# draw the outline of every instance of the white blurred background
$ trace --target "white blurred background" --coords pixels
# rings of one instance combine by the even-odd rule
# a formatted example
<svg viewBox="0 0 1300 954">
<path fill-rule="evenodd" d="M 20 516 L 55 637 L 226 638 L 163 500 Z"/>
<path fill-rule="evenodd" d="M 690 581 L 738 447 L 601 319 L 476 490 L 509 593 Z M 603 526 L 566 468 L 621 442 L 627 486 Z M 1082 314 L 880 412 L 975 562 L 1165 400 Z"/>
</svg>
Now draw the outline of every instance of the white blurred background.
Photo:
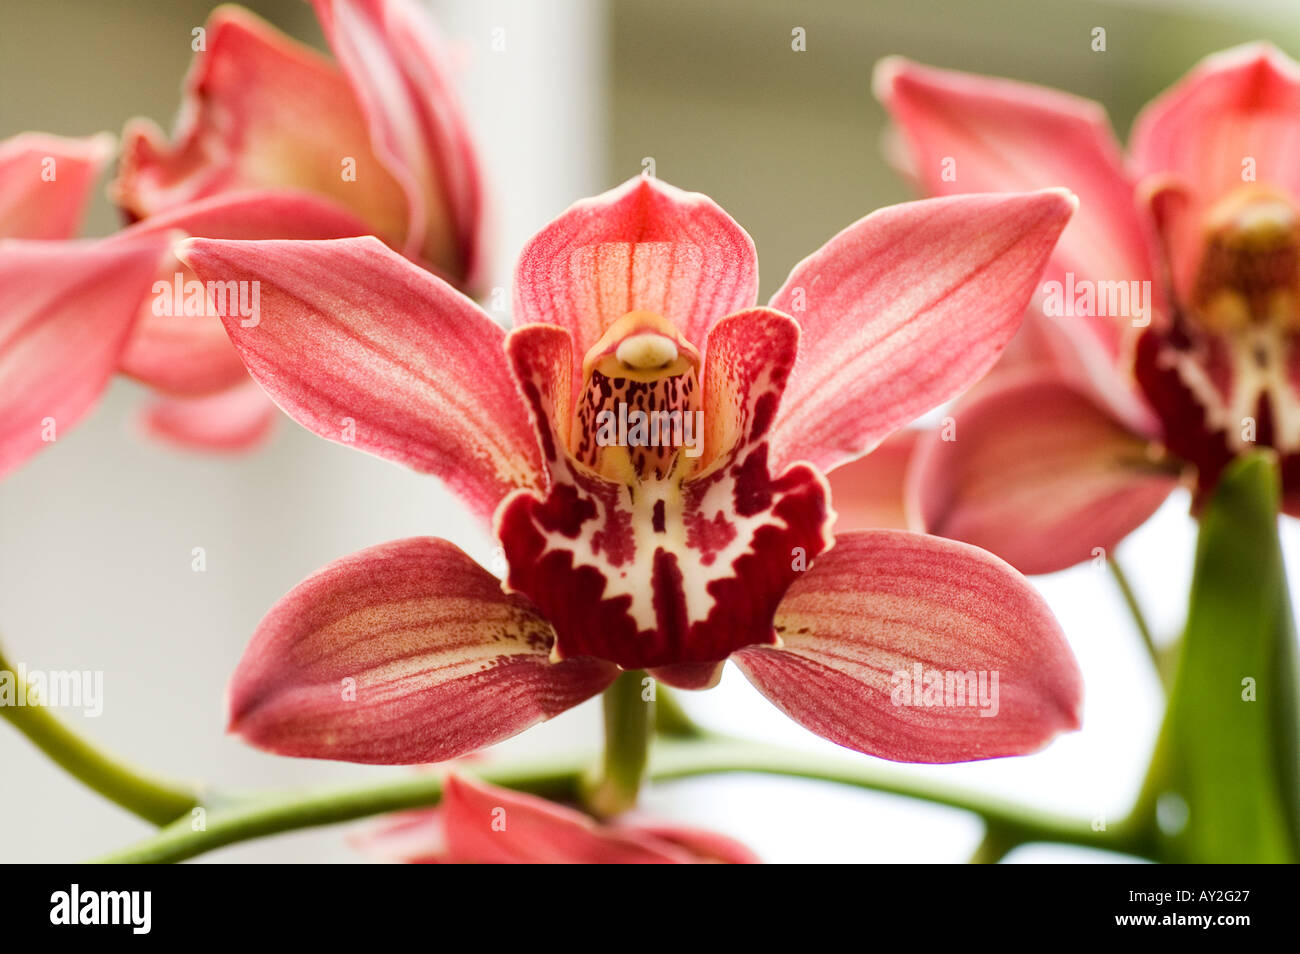
<svg viewBox="0 0 1300 954">
<path fill-rule="evenodd" d="M 870 209 L 908 197 L 878 156 L 883 114 L 868 92 L 871 65 L 887 52 L 1062 86 L 1105 101 L 1122 135 L 1137 108 L 1207 51 L 1265 36 L 1296 54 L 1295 20 L 1281 33 L 1283 2 L 1252 5 L 1251 20 L 1229 3 L 1110 5 L 1004 0 L 953 5 L 923 0 L 889 3 L 659 0 L 444 1 L 434 7 L 464 56 L 463 86 L 489 167 L 498 225 L 496 284 L 508 287 L 511 260 L 525 240 L 567 205 L 640 172 L 642 156 L 654 156 L 659 177 L 712 195 L 754 235 L 763 265 L 763 296 L 770 295 L 793 263 Z M 252 457 L 208 458 L 169 451 L 135 436 L 130 421 L 144 394 L 121 380 L 91 418 L 0 484 L 0 633 L 9 659 L 42 669 L 103 670 L 105 711 L 97 720 L 67 715 L 89 735 L 143 767 L 237 791 L 378 778 L 405 771 L 277 758 L 251 750 L 223 733 L 224 685 L 256 623 L 277 598 L 318 566 L 370 544 L 423 533 L 447 537 L 486 563 L 493 546 L 435 481 L 313 436 L 284 419 L 271 445 Z M 7 0 L 0 16 L 0 138 L 30 127 L 74 136 L 111 129 L 138 113 L 169 124 L 189 52 L 189 31 L 206 17 L 207 3 Z M 1085 674 L 1085 727 L 1034 757 L 903 771 L 1079 816 L 1119 819 L 1135 794 L 1162 713 L 1160 688 L 1107 571 L 1088 566 L 1036 580 L 1061 620 Z M 735 776 L 662 785 L 649 791 L 648 809 L 736 835 L 769 861 L 962 861 L 982 835 L 978 821 L 959 812 L 817 783 Z M 148 826 L 79 787 L 6 726 L 0 726 L 0 809 L 7 820 L 0 861 L 72 861 L 100 855 L 149 834 Z M 1195 534 L 1181 495 L 1119 550 L 1160 635 L 1170 638 L 1181 624 Z M 684 698 L 690 713 L 713 728 L 838 753 L 780 715 L 732 670 L 717 690 Z M 284 835 L 215 852 L 208 861 L 355 861 L 344 826 Z M 502 756 L 597 745 L 598 703 L 590 703 L 500 747 Z M 289 33 L 320 44 L 307 6 L 279 0 L 249 4 Z M 1100 852 L 1037 845 L 1013 852 L 1012 861 L 1119 861 Z M 1088 50 L 1089 27 L 1107 25 L 1111 52 L 1100 59 Z M 105 234 L 116 222 L 101 199 L 87 234 Z M 1290 565 L 1300 566 L 1300 530 L 1286 526 Z M 808 52 L 790 52 L 790 29 L 807 29 Z M 505 29 L 506 51 L 490 52 L 492 30 Z M 195 546 L 206 549 L 206 572 L 190 569 Z"/>
</svg>

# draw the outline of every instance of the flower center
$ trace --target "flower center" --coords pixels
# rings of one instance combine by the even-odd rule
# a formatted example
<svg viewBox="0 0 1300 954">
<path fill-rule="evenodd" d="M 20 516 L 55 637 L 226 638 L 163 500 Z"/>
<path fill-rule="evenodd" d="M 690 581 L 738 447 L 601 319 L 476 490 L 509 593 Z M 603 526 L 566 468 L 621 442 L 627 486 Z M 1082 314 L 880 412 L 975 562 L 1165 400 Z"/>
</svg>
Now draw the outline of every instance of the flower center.
<svg viewBox="0 0 1300 954">
<path fill-rule="evenodd" d="M 629 312 L 612 324 L 584 358 L 582 391 L 574 413 L 571 442 L 573 456 L 606 478 L 627 484 L 686 476 L 700 455 L 703 432 L 698 377 L 700 361 L 698 351 L 684 339 L 671 322 L 651 312 Z"/>
<path fill-rule="evenodd" d="M 1190 307 L 1202 326 L 1213 333 L 1232 334 L 1266 328 L 1284 332 L 1300 332 L 1300 218 L 1289 197 L 1260 186 L 1247 186 L 1233 192 L 1210 209 L 1205 219 L 1205 249 L 1192 293 Z"/>
</svg>

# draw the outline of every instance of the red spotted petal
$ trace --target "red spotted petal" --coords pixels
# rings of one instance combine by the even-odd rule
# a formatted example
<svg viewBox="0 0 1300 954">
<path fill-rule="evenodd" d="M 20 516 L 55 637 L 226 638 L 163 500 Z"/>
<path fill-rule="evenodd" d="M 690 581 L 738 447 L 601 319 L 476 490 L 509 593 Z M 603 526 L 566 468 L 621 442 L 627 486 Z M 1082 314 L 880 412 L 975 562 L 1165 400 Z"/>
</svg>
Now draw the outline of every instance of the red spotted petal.
<svg viewBox="0 0 1300 954">
<path fill-rule="evenodd" d="M 517 326 L 540 321 L 568 329 L 580 360 L 613 322 L 630 311 L 649 311 L 670 320 L 693 345 L 704 343 L 709 328 L 723 316 L 755 304 L 757 291 L 757 259 L 752 241 L 745 231 L 707 196 L 682 191 L 650 177 L 638 177 L 605 194 L 576 203 L 529 242 L 520 257 L 516 271 L 514 319 Z"/>
<path fill-rule="evenodd" d="M 1177 484 L 1177 473 L 1157 466 L 1148 453 L 1148 441 L 1130 432 L 1081 393 L 1051 376 L 1030 375 L 1005 380 L 959 403 L 952 412 L 955 430 L 950 441 L 938 430 L 926 436 L 917 452 L 910 491 L 920 523 L 927 531 L 971 543 L 995 553 L 1025 573 L 1051 573 L 1092 558 L 1097 547 L 1108 552 L 1156 511 Z"/>
<path fill-rule="evenodd" d="M 403 247 L 408 256 L 433 262 L 452 283 L 468 288 L 477 285 L 482 267 L 483 196 L 479 160 L 446 67 L 448 55 L 431 22 L 417 4 L 399 0 L 312 0 L 326 36 L 367 118 L 375 150 L 405 191 L 409 206 L 409 227 Z"/>
<path fill-rule="evenodd" d="M 1046 604 L 1025 579 L 996 557 L 966 544 L 903 531 L 883 530 L 837 534 L 836 543 L 788 592 L 776 616 L 783 647 L 750 647 L 733 657 L 752 682 L 787 715 L 819 735 L 851 749 L 897 761 L 936 763 L 1019 755 L 1039 750 L 1059 733 L 1079 727 L 1081 676 L 1063 635 Z"/>
<path fill-rule="evenodd" d="M 92 408 L 114 372 L 169 241 L 166 236 L 146 236 L 90 242 L 0 240 L 0 475 L 7 473 L 50 442 L 59 439 Z"/>
<path fill-rule="evenodd" d="M 618 673 L 614 666 L 588 659 L 549 663 L 553 635 L 547 623 L 524 598 L 502 595 L 499 581 L 449 542 L 431 538 L 413 538 L 369 548 L 325 567 L 296 587 L 263 620 L 236 671 L 230 689 L 230 728 L 252 744 L 277 754 L 384 764 L 418 764 L 455 758 L 508 737 L 580 703 L 605 688 Z"/>
<path fill-rule="evenodd" d="M 77 235 L 96 181 L 113 149 L 113 138 L 107 134 L 75 139 L 36 133 L 23 133 L 0 142 L 0 238 L 47 239 L 69 239 Z"/>
<path fill-rule="evenodd" d="M 597 475 L 572 459 L 556 423 L 569 420 L 571 342 L 565 330 L 542 325 L 516 329 L 507 341 L 515 372 L 541 430 L 552 482 L 545 496 L 523 491 L 509 498 L 497 515 L 497 526 L 510 566 L 508 585 L 530 597 L 556 627 L 558 656 L 590 654 L 632 668 L 718 663 L 740 646 L 773 641 L 772 614 L 789 582 L 829 543 L 830 513 L 825 482 L 812 468 L 798 464 L 773 478 L 768 465 L 767 435 L 798 348 L 798 329 L 788 317 L 764 308 L 727 316 L 710 331 L 703 372 L 705 441 L 699 469 L 690 474 L 626 486 Z M 713 667 L 666 671 L 671 681 L 696 687 L 711 678 Z"/>
<path fill-rule="evenodd" d="M 907 203 L 878 210 L 841 232 L 793 270 L 771 305 L 797 318 L 803 331 L 800 355 L 771 435 L 776 465 L 805 460 L 825 471 L 856 459 L 893 431 L 963 391 L 989 369 L 1016 332 L 1044 266 L 1076 203 L 1067 192 L 1052 190 L 1034 193 L 965 195 Z"/>
<path fill-rule="evenodd" d="M 501 329 L 470 300 L 370 237 L 317 242 L 276 241 L 242 242 L 195 239 L 183 245 L 180 255 L 204 281 L 259 283 L 259 319 L 254 325 L 237 314 L 224 314 L 225 327 L 253 377 L 290 416 L 319 435 L 440 476 L 480 514 L 488 517 L 511 490 L 541 485 L 536 436 L 507 367 Z"/>
<path fill-rule="evenodd" d="M 173 144 L 151 121 L 134 120 L 124 132 L 122 161 L 113 188 L 115 200 L 132 218 L 145 218 L 203 198 L 231 191 L 284 188 L 313 192 L 334 200 L 368 223 L 370 231 L 399 249 L 403 247 L 410 224 L 409 200 L 403 188 L 372 150 L 368 121 L 347 80 L 335 64 L 241 8 L 229 4 L 216 9 L 206 25 L 206 51 L 197 54 L 185 83 L 185 101 Z M 345 160 L 355 160 L 355 176 L 346 175 Z"/>
</svg>

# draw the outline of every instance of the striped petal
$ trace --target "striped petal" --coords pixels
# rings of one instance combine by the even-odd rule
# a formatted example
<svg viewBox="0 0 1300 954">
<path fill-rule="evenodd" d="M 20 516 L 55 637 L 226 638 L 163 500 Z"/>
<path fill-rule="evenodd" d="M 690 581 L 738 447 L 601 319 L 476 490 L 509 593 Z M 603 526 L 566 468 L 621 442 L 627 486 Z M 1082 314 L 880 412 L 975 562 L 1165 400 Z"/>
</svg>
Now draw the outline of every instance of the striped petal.
<svg viewBox="0 0 1300 954">
<path fill-rule="evenodd" d="M 538 322 L 560 325 L 571 333 L 578 358 L 583 357 L 612 323 L 629 311 L 648 311 L 668 319 L 692 344 L 702 345 L 711 326 L 723 316 L 754 305 L 757 292 L 757 259 L 752 241 L 745 231 L 707 196 L 682 191 L 650 177 L 638 177 L 605 194 L 578 202 L 534 237 L 523 250 L 517 266 L 514 297 L 515 326 Z"/>
<path fill-rule="evenodd" d="M 75 139 L 36 133 L 23 133 L 0 142 L 0 238 L 49 239 L 68 239 L 77 236 L 97 178 L 113 151 L 114 139 L 107 134 Z"/>
<path fill-rule="evenodd" d="M 1082 678 L 1058 624 L 1040 596 L 1017 572 L 994 556 L 965 544 L 903 531 L 881 530 L 839 534 L 835 545 L 788 592 L 776 616 L 782 647 L 749 647 L 732 657 L 755 685 L 786 714 L 815 733 L 850 749 L 896 761 L 939 763 L 1027 754 L 1043 747 L 1058 733 L 1078 728 Z"/>
<path fill-rule="evenodd" d="M 617 673 L 613 666 L 587 659 L 554 664 L 547 661 L 554 633 L 527 600 L 502 594 L 498 580 L 451 544 L 434 538 L 412 538 L 367 549 L 327 566 L 300 584 L 275 606 L 259 626 L 234 675 L 229 694 L 230 728 L 254 746 L 283 755 L 386 764 L 418 764 L 455 758 L 508 737 L 580 703 L 609 685 Z"/>
<path fill-rule="evenodd" d="M 804 460 L 825 471 L 860 457 L 893 431 L 961 392 L 989 369 L 1016 332 L 1042 270 L 1076 203 L 1067 192 L 1052 190 L 1034 193 L 966 195 L 907 203 L 878 210 L 841 232 L 793 270 L 771 305 L 795 317 L 803 330 L 799 360 L 770 436 L 777 466 Z"/>
<path fill-rule="evenodd" d="M 255 324 L 237 314 L 223 314 L 226 329 L 252 375 L 287 413 L 314 433 L 439 476 L 485 519 L 511 490 L 541 486 L 536 437 L 507 367 L 503 347 L 504 332 L 470 300 L 370 237 L 319 242 L 190 240 L 178 254 L 204 282 L 245 282 L 259 290 L 259 317 Z"/>
<path fill-rule="evenodd" d="M 115 370 L 169 241 L 166 236 L 148 236 L 92 242 L 0 240 L 0 475 L 6 474 L 46 445 L 62 436 L 93 407 Z"/>
<path fill-rule="evenodd" d="M 1013 192 L 1064 186 L 1079 196 L 1080 208 L 1063 232 L 1046 277 L 1059 280 L 1066 270 L 1088 280 L 1147 280 L 1153 277 L 1148 245 L 1122 155 L 1103 108 L 1095 102 L 1031 84 L 926 67 L 893 56 L 876 66 L 875 92 L 900 127 L 915 158 L 915 168 L 927 195 L 979 192 Z M 1095 331 L 1115 355 L 1118 350 L 1117 323 L 1100 319 Z"/>
<path fill-rule="evenodd" d="M 1028 574 L 1053 572 L 1093 558 L 1097 547 L 1108 552 L 1153 514 L 1177 484 L 1178 473 L 1156 463 L 1145 439 L 1132 433 L 1084 395 L 1050 375 L 1018 375 L 973 395 L 953 408 L 954 440 L 937 431 L 928 434 L 917 451 L 908 496 L 924 530 L 986 548 Z"/>
</svg>

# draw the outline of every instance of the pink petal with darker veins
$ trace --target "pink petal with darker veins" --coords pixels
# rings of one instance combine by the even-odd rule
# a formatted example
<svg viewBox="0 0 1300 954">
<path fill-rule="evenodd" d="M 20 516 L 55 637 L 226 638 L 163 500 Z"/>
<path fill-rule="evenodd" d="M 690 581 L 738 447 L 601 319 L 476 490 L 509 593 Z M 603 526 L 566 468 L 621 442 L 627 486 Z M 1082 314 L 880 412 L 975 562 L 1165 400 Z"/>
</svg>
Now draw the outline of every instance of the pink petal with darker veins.
<svg viewBox="0 0 1300 954">
<path fill-rule="evenodd" d="M 526 599 L 502 594 L 499 581 L 449 542 L 432 538 L 412 538 L 370 548 L 330 564 L 297 586 L 272 609 L 258 628 L 233 677 L 229 694 L 230 728 L 251 744 L 282 755 L 385 764 L 416 764 L 449 760 L 502 740 L 574 706 L 604 689 L 618 674 L 614 666 L 586 658 L 555 664 L 548 661 L 554 632 Z"/>
<path fill-rule="evenodd" d="M 534 237 L 523 250 L 516 269 L 514 321 L 517 326 L 538 322 L 564 326 L 573 336 L 576 357 L 579 361 L 613 322 L 629 311 L 649 311 L 670 320 L 696 347 L 704 343 L 709 328 L 725 315 L 754 305 L 757 292 L 757 259 L 752 240 L 742 228 L 708 197 L 674 188 L 651 177 L 638 177 L 607 193 L 576 203 Z"/>
<path fill-rule="evenodd" d="M 315 242 L 285 241 L 240 242 L 193 239 L 177 253 L 205 281 L 257 282 L 261 310 L 255 325 L 237 314 L 222 316 L 226 329 L 252 376 L 290 416 L 317 434 L 440 477 L 480 515 L 488 518 L 503 498 L 517 488 L 537 488 L 543 480 L 535 433 L 506 364 L 503 331 L 474 303 L 442 281 L 369 237 Z"/>
<path fill-rule="evenodd" d="M 1044 601 L 1020 574 L 989 553 L 959 542 L 902 531 L 880 530 L 838 534 L 835 545 L 787 593 L 775 618 L 783 646 L 746 648 L 732 657 L 755 685 L 786 714 L 815 733 L 850 749 L 896 761 L 939 763 L 1027 754 L 1041 749 L 1058 733 L 1078 728 L 1082 686 L 1079 671 L 1061 630 Z M 921 690 L 938 673 L 940 692 L 927 698 Z M 918 666 L 923 676 L 914 693 L 909 690 Z"/>
<path fill-rule="evenodd" d="M 1065 191 L 1049 190 L 1035 193 L 966 195 L 907 203 L 878 210 L 841 232 L 795 268 L 772 300 L 772 306 L 796 317 L 803 331 L 798 361 L 771 433 L 775 467 L 804 460 L 825 471 L 860 457 L 892 432 L 959 393 L 988 371 L 1015 334 L 1042 270 L 1077 201 Z"/>
<path fill-rule="evenodd" d="M 988 549 L 1027 574 L 1054 572 L 1093 558 L 1098 547 L 1106 554 L 1154 513 L 1178 484 L 1178 472 L 1158 465 L 1149 454 L 1149 441 L 1132 433 L 1086 396 L 1053 376 L 1030 373 L 1005 379 L 957 404 L 952 411 L 956 439 L 947 441 L 939 431 L 926 436 L 917 452 L 908 493 L 920 527 L 928 531 Z"/>
</svg>

